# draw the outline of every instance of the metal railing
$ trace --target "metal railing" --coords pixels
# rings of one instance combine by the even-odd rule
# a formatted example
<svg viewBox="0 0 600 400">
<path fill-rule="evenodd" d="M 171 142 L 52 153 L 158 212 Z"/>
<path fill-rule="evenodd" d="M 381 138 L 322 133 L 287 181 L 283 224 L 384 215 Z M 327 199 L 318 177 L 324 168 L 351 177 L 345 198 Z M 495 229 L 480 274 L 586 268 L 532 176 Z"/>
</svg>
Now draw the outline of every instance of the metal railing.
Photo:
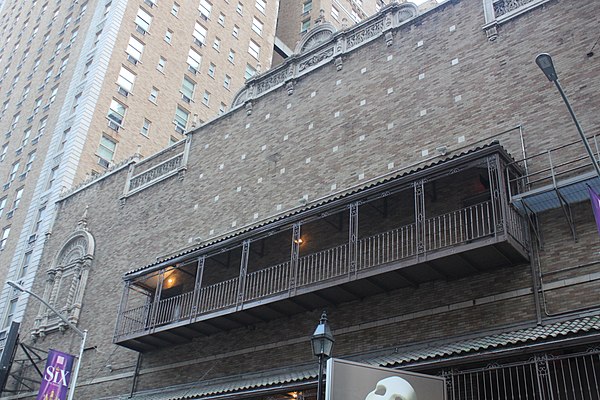
<svg viewBox="0 0 600 400">
<path fill-rule="evenodd" d="M 494 234 L 495 230 L 495 224 L 493 219 L 492 204 L 491 200 L 455 211 L 425 220 L 426 250 L 431 251 L 467 242 Z"/>
<path fill-rule="evenodd" d="M 545 151 L 508 164 L 506 170 L 510 193 L 511 198 L 515 195 L 546 186 L 556 186 L 557 182 L 578 176 L 595 170 L 589 157 L 585 151 L 581 139 Z M 600 134 L 588 137 L 595 158 L 600 160 Z M 516 164 L 523 168 L 527 166 L 527 173 L 523 175 L 514 175 L 512 166 Z"/>
<path fill-rule="evenodd" d="M 523 362 L 502 365 L 494 364 L 478 369 L 466 371 L 453 372 L 446 374 L 448 389 L 448 400 L 499 400 L 512 399 L 535 400 L 600 400 L 600 349 L 591 349 L 587 352 L 574 355 L 555 356 L 551 355 L 541 355 Z"/>
<path fill-rule="evenodd" d="M 358 244 L 357 267 L 360 270 L 396 261 L 416 255 L 416 242 L 415 238 L 416 232 L 416 224 L 410 224 L 397 229 L 367 237 L 359 240 Z"/>
<path fill-rule="evenodd" d="M 247 274 L 244 295 L 244 300 L 248 301 L 260 298 L 287 291 L 289 287 L 290 277 L 290 270 L 291 262 L 288 261 L 280 264 Z"/>
<path fill-rule="evenodd" d="M 201 314 L 229 307 L 236 304 L 239 282 L 239 278 L 234 278 L 229 280 L 201 288 L 199 291 L 197 313 Z"/>
<path fill-rule="evenodd" d="M 305 286 L 344 275 L 348 272 L 348 244 L 345 244 L 301 257 L 298 260 L 298 272 L 297 287 Z"/>
<path fill-rule="evenodd" d="M 466 244 L 478 239 L 494 236 L 498 227 L 497 215 L 502 211 L 494 213 L 492 200 L 477 204 L 424 220 L 422 224 L 412 223 L 389 231 L 358 239 L 355 244 L 348 243 L 299 257 L 294 264 L 292 260 L 249 273 L 245 277 L 241 288 L 239 277 L 196 289 L 189 292 L 152 303 L 148 306 L 137 307 L 121 313 L 116 336 L 128 335 L 163 325 L 239 305 L 243 303 L 287 292 L 292 288 L 306 287 L 349 275 L 369 268 L 373 268 L 417 256 L 419 252 L 419 240 L 423 243 L 422 253 L 437 251 L 448 247 Z M 506 212 L 506 227 L 510 235 L 523 245 L 526 244 L 526 228 L 524 220 L 509 206 Z M 350 268 L 355 260 L 356 269 Z M 238 292 L 243 288 L 243 296 Z M 499 208 L 498 201 L 495 208 Z"/>
</svg>

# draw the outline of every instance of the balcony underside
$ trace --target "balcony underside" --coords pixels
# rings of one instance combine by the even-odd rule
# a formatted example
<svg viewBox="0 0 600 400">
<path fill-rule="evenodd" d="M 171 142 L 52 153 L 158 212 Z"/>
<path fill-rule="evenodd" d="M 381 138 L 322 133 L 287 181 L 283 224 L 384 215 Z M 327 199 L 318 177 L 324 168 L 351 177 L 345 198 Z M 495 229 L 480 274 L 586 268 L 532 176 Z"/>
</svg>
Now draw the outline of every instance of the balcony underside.
<svg viewBox="0 0 600 400">
<path fill-rule="evenodd" d="M 115 343 L 139 351 L 145 351 L 187 342 L 195 338 L 292 315 L 328 306 L 340 304 L 407 287 L 416 287 L 422 283 L 434 280 L 452 280 L 508 266 L 516 265 L 527 261 L 528 257 L 525 248 L 509 234 L 493 235 L 395 261 L 377 265 L 316 282 L 309 285 L 297 287 L 274 294 L 184 319 L 118 337 Z"/>
</svg>

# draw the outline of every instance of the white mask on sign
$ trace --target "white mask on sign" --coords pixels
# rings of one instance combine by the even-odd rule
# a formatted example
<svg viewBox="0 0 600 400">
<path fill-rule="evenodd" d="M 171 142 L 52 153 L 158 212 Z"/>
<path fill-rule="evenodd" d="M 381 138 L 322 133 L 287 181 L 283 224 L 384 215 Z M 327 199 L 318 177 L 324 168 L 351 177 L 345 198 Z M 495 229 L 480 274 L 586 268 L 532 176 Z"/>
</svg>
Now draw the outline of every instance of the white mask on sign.
<svg viewBox="0 0 600 400">
<path fill-rule="evenodd" d="M 417 396 L 414 389 L 406 380 L 396 376 L 381 379 L 377 384 L 375 390 L 371 392 L 366 396 L 365 400 L 417 400 Z"/>
</svg>

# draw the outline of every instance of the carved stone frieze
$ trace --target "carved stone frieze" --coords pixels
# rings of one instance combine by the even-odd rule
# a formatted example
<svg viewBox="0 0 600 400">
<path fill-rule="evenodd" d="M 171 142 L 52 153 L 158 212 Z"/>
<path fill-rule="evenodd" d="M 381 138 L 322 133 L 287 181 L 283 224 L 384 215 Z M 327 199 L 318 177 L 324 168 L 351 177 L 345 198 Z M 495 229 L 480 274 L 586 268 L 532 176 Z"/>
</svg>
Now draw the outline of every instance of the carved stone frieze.
<svg viewBox="0 0 600 400">
<path fill-rule="evenodd" d="M 148 183 L 157 179 L 178 169 L 182 166 L 183 157 L 183 153 L 154 167 L 134 177 L 130 181 L 129 190 L 133 190 Z"/>
<path fill-rule="evenodd" d="M 494 13 L 496 18 L 508 13 L 521 7 L 529 3 L 531 3 L 536 0 L 500 0 L 493 3 Z"/>
<path fill-rule="evenodd" d="M 347 48 L 349 49 L 353 48 L 374 37 L 380 35 L 383 30 L 384 25 L 382 20 L 375 20 L 371 24 L 352 34 L 347 37 Z"/>
<path fill-rule="evenodd" d="M 322 62 L 332 57 L 334 53 L 334 48 L 330 46 L 330 48 L 315 54 L 309 58 L 304 60 L 300 62 L 298 69 L 302 71 L 313 66 Z"/>
<path fill-rule="evenodd" d="M 282 84 L 286 80 L 287 76 L 287 69 L 271 75 L 267 75 L 264 79 L 260 80 L 256 83 L 256 96 L 267 91 Z"/>
<path fill-rule="evenodd" d="M 273 89 L 285 87 L 286 92 L 291 95 L 295 90 L 299 77 L 312 70 L 315 66 L 324 64 L 329 61 L 334 61 L 337 71 L 343 70 L 343 55 L 383 35 L 387 47 L 392 45 L 396 28 L 418 15 L 417 7 L 411 3 L 401 3 L 393 2 L 387 6 L 379 13 L 348 29 L 344 28 L 339 33 L 334 25 L 328 22 L 318 24 L 302 38 L 296 47 L 293 56 L 288 58 L 284 65 L 256 76 L 248 81 L 245 86 L 234 98 L 232 109 L 237 108 L 244 104 L 248 116 L 252 114 L 252 101 Z"/>
</svg>

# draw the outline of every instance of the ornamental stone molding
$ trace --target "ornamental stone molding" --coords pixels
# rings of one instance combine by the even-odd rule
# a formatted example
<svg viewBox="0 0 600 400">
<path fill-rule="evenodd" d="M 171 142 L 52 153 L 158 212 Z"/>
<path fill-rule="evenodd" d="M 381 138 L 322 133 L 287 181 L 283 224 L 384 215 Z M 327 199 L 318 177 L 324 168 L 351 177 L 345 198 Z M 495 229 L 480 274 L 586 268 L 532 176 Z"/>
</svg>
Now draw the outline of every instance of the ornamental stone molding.
<svg viewBox="0 0 600 400">
<path fill-rule="evenodd" d="M 334 35 L 337 30 L 335 26 L 327 22 L 325 22 L 318 25 L 306 33 L 296 47 L 294 54 L 300 54 L 305 53 L 318 46 L 323 43 L 330 41 Z"/>
<path fill-rule="evenodd" d="M 87 230 L 87 206 L 74 231 L 65 242 L 49 267 L 46 272 L 46 281 L 43 295 L 43 299 L 57 310 L 74 325 L 78 323 L 83 302 L 83 298 L 89 274 L 93 263 L 95 248 L 95 240 L 92 234 Z M 43 304 L 41 304 L 31 333 L 34 338 L 42 337 L 54 331 L 63 331 L 68 327 L 56 314 Z"/>
<path fill-rule="evenodd" d="M 296 47 L 295 53 L 282 64 L 247 81 L 245 86 L 236 94 L 232 103 L 231 109 L 235 109 L 249 103 L 267 93 L 282 87 L 288 88 L 288 94 L 292 94 L 294 87 L 302 76 L 328 63 L 333 63 L 338 71 L 342 70 L 344 55 L 353 51 L 375 40 L 380 40 L 388 46 L 393 44 L 394 32 L 401 26 L 418 16 L 417 6 L 411 3 L 400 3 L 393 2 L 380 10 L 377 14 L 348 29 L 337 31 L 333 25 L 327 22 L 323 22 L 317 25 L 305 35 Z M 293 82 L 291 86 L 287 84 Z"/>
<path fill-rule="evenodd" d="M 485 19 L 485 24 L 483 28 L 487 36 L 489 41 L 493 41 L 497 39 L 499 32 L 498 28 L 502 24 L 516 17 L 525 13 L 546 3 L 551 0 L 483 0 L 484 13 Z"/>
</svg>

